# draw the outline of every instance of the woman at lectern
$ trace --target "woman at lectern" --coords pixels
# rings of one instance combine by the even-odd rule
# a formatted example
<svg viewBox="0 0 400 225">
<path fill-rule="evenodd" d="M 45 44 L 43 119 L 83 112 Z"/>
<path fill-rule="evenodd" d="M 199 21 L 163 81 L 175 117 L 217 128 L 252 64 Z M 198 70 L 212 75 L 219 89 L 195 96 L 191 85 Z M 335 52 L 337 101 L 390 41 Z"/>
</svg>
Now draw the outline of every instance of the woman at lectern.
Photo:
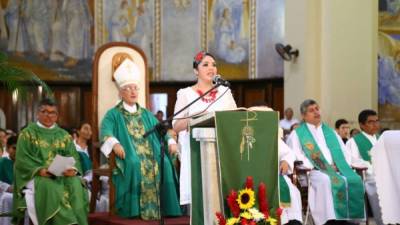
<svg viewBox="0 0 400 225">
<path fill-rule="evenodd" d="M 228 110 L 236 108 L 236 103 L 229 88 L 222 85 L 213 90 L 192 105 L 187 109 L 175 116 L 173 123 L 173 129 L 179 134 L 178 138 L 178 142 L 181 148 L 180 189 L 180 205 L 191 205 L 191 183 L 190 134 L 188 131 L 190 117 L 205 112 Z M 197 78 L 197 82 L 193 85 L 179 90 L 177 93 L 177 100 L 175 106 L 174 114 L 197 98 L 205 93 L 213 87 L 213 79 L 217 74 L 217 67 L 215 57 L 211 54 L 202 50 L 194 56 L 193 66 L 194 72 Z"/>
</svg>

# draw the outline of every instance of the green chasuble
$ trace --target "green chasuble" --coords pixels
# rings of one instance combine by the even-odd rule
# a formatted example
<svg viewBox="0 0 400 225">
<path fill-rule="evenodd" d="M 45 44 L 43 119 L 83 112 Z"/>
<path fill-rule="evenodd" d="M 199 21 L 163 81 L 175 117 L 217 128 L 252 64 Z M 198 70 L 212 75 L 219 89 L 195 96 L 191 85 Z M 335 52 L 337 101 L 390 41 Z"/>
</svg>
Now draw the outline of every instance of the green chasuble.
<svg viewBox="0 0 400 225">
<path fill-rule="evenodd" d="M 85 175 L 88 171 L 92 170 L 92 163 L 87 153 L 81 151 L 77 151 L 79 155 L 80 159 L 80 161 L 82 168 L 83 175 Z"/>
<path fill-rule="evenodd" d="M 354 136 L 354 140 L 357 145 L 359 152 L 363 160 L 368 161 L 370 162 L 371 160 L 370 152 L 369 152 L 372 147 L 372 143 L 369 140 L 363 133 L 360 133 Z"/>
<path fill-rule="evenodd" d="M 155 131 L 146 138 L 143 137 L 144 133 L 152 128 L 158 121 L 151 112 L 137 105 L 138 110 L 134 113 L 130 113 L 123 108 L 122 101 L 117 106 L 109 110 L 106 114 L 101 124 L 101 140 L 105 141 L 108 137 L 115 137 L 123 147 L 125 151 L 125 159 L 116 158 L 117 168 L 114 169 L 112 179 L 116 189 L 115 202 L 116 213 L 120 216 L 125 217 L 140 217 L 146 220 L 160 219 L 159 210 L 159 197 L 160 190 L 163 195 L 164 208 L 163 215 L 168 216 L 179 216 L 181 213 L 178 196 L 178 182 L 175 170 L 167 149 L 164 160 L 164 183 L 161 191 L 160 188 L 160 179 L 159 166 L 161 161 L 160 148 L 160 141 Z"/>
<path fill-rule="evenodd" d="M 3 158 L 0 158 L 0 181 L 4 182 L 11 185 L 13 181 L 13 164 L 14 162 L 10 159 L 5 157 L 1 157 Z"/>
<path fill-rule="evenodd" d="M 42 168 L 48 168 L 54 158 L 58 154 L 64 156 L 71 156 L 75 158 L 76 162 L 75 166 L 80 174 L 82 173 L 79 157 L 71 138 L 69 134 L 64 130 L 56 126 L 50 129 L 40 127 L 35 123 L 30 123 L 28 127 L 21 131 L 18 139 L 14 175 L 14 192 L 13 215 L 14 223 L 21 221 L 24 217 L 24 212 L 26 208 L 26 204 L 23 192 L 25 186 L 32 180 L 34 181 L 35 197 L 35 206 L 39 225 L 51 225 L 72 224 L 87 225 L 88 203 L 87 189 L 83 185 L 79 176 L 69 177 L 42 177 L 37 174 Z"/>
<path fill-rule="evenodd" d="M 306 124 L 307 123 L 303 123 L 295 130 L 299 138 L 303 151 L 314 167 L 329 176 L 331 185 L 333 201 L 336 217 L 336 219 L 361 219 L 365 218 L 364 211 L 364 187 L 360 176 L 355 173 L 346 162 L 342 149 L 336 135 L 335 131 L 326 125 L 322 123 L 322 129 L 327 146 L 332 156 L 332 158 L 339 172 L 336 172 L 332 165 L 329 164 L 324 157 Z"/>
</svg>

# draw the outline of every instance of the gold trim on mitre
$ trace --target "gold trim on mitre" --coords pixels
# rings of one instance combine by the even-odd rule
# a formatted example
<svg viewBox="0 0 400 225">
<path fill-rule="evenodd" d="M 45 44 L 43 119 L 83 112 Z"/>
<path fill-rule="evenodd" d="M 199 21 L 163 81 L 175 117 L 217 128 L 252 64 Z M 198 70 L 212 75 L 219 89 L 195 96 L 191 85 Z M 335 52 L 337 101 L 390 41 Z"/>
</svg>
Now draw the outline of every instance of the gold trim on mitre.
<svg viewBox="0 0 400 225">
<path fill-rule="evenodd" d="M 133 61 L 128 58 L 126 58 L 116 69 L 113 75 L 118 87 L 120 88 L 126 85 L 130 84 L 134 84 L 139 85 L 140 81 L 140 73 L 141 73 L 139 68 Z"/>
</svg>

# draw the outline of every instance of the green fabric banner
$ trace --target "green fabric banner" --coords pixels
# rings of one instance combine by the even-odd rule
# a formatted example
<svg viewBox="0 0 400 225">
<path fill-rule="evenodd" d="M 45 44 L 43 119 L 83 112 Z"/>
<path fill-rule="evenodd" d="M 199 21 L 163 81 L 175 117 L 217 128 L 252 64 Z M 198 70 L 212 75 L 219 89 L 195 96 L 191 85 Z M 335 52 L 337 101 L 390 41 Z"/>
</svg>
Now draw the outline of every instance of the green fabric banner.
<svg viewBox="0 0 400 225">
<path fill-rule="evenodd" d="M 275 212 L 279 205 L 278 174 L 278 112 L 261 112 L 231 111 L 229 112 L 216 112 L 215 122 L 216 126 L 218 155 L 220 162 L 220 171 L 221 183 L 224 207 L 224 213 L 227 218 L 231 216 L 226 202 L 226 198 L 230 191 L 243 189 L 245 181 L 248 176 L 253 176 L 254 188 L 256 192 L 260 182 L 266 183 L 268 200 L 271 216 L 276 218 Z M 191 137 L 191 171 L 192 193 L 192 207 L 191 224 L 196 225 L 204 225 L 204 220 L 203 203 L 202 194 L 201 166 L 200 155 L 200 143 Z M 256 201 L 256 207 L 258 207 L 258 198 Z"/>
<path fill-rule="evenodd" d="M 193 137 L 192 132 L 193 130 L 191 129 L 190 141 L 191 159 L 191 182 L 192 196 L 191 219 L 191 225 L 200 225 L 204 224 L 203 202 L 201 168 L 201 161 L 200 142 L 196 141 Z"/>
<path fill-rule="evenodd" d="M 279 205 L 278 174 L 278 112 L 252 111 L 230 112 L 216 112 L 216 127 L 218 152 L 220 161 L 220 167 L 222 194 L 224 198 L 225 216 L 232 216 L 226 202 L 226 196 L 228 196 L 231 190 L 239 190 L 244 188 L 244 183 L 247 176 L 253 176 L 254 187 L 255 191 L 261 181 L 267 186 L 267 194 L 270 211 L 272 217 L 276 218 L 275 212 Z M 258 208 L 258 199 L 255 206 Z"/>
<path fill-rule="evenodd" d="M 279 175 L 279 181 L 280 199 L 280 206 L 286 208 L 290 207 L 291 205 L 291 199 L 289 187 L 283 175 Z"/>
</svg>

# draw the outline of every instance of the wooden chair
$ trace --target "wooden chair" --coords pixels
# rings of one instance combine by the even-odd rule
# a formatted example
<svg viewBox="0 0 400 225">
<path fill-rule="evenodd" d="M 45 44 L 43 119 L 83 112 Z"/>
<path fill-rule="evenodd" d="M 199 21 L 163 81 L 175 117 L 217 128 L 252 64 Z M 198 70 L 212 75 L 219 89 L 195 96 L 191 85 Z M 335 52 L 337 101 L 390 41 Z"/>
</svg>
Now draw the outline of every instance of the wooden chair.
<svg viewBox="0 0 400 225">
<path fill-rule="evenodd" d="M 111 178 L 112 172 L 115 167 L 115 158 L 114 154 L 110 154 L 108 161 L 108 168 L 100 168 L 100 152 L 101 140 L 99 140 L 99 132 L 100 124 L 106 112 L 113 107 L 114 107 L 119 100 L 118 89 L 113 78 L 113 74 L 116 68 L 122 63 L 124 59 L 128 58 L 137 64 L 142 74 L 142 78 L 139 87 L 140 89 L 138 102 L 141 106 L 148 107 L 149 105 L 149 81 L 147 69 L 147 61 L 144 52 L 139 48 L 128 43 L 120 42 L 111 42 L 100 47 L 96 52 L 93 63 L 92 92 L 92 110 L 93 110 L 91 123 L 93 128 L 93 147 L 92 151 L 93 169 L 93 173 L 92 192 L 90 204 L 90 211 L 94 213 L 96 206 L 96 201 L 100 188 L 100 176 L 108 176 L 109 178 L 110 191 L 109 196 L 109 212 L 111 215 L 115 214 L 115 210 L 114 206 L 115 200 L 114 195 L 115 191 Z"/>
<path fill-rule="evenodd" d="M 310 218 L 310 209 L 308 203 L 308 188 L 310 185 L 309 173 L 311 172 L 311 169 L 302 166 L 303 162 L 301 161 L 297 161 L 293 164 L 295 168 L 292 177 L 292 182 L 296 185 L 299 190 L 301 194 L 303 213 L 305 215 L 305 219 L 304 224 L 308 224 L 309 219 L 312 225 L 313 224 L 312 215 Z M 357 174 L 361 176 L 361 177 L 364 182 L 365 174 L 367 168 L 362 167 L 362 168 L 357 167 L 353 167 L 353 169 Z M 366 215 L 366 225 L 370 224 L 369 223 L 368 219 L 368 215 Z M 367 196 L 365 193 L 365 204 L 368 204 Z M 367 214 L 367 209 L 366 212 Z"/>
</svg>

